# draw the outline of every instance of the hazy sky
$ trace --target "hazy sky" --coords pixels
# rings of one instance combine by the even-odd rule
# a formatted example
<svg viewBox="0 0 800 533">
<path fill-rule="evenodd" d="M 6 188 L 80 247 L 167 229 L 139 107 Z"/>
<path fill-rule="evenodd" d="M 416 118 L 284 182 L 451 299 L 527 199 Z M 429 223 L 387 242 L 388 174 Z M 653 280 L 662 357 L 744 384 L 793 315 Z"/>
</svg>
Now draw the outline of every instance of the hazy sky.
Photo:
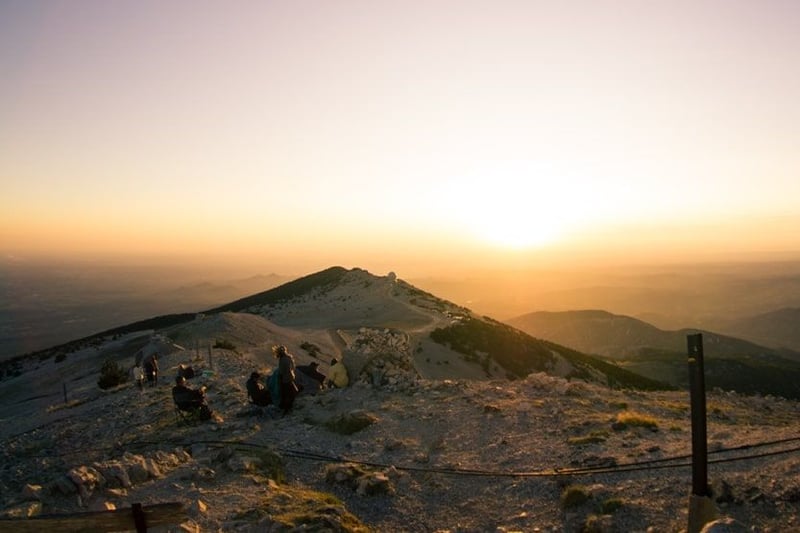
<svg viewBox="0 0 800 533">
<path fill-rule="evenodd" d="M 566 1 L 292 1 L 226 2 L 182 1 L 1 1 L 0 19 L 0 250 L 4 255 L 145 256 L 208 254 L 224 261 L 259 261 L 311 269 L 336 264 L 405 271 L 492 260 L 535 261 L 577 250 L 674 256 L 800 251 L 800 2 L 790 1 Z"/>
</svg>

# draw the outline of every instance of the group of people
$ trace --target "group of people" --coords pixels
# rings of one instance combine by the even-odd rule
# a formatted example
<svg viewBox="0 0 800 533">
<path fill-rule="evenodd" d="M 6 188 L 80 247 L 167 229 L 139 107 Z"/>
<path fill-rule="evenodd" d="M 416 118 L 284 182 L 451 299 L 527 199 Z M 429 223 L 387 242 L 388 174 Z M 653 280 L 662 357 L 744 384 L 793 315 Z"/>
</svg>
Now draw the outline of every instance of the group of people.
<svg viewBox="0 0 800 533">
<path fill-rule="evenodd" d="M 153 352 L 135 364 L 132 370 L 133 378 L 140 390 L 144 390 L 144 382 L 147 381 L 150 386 L 154 386 L 157 384 L 159 368 L 158 367 L 158 352 Z"/>
<path fill-rule="evenodd" d="M 345 366 L 335 359 L 331 360 L 329 372 L 327 376 L 319 371 L 319 363 L 314 361 L 306 365 L 296 366 L 294 358 L 283 345 L 273 346 L 273 354 L 277 360 L 277 367 L 265 380 L 259 372 L 252 372 L 246 383 L 247 392 L 251 402 L 258 406 L 276 405 L 285 415 L 292 409 L 296 396 L 301 392 L 314 394 L 325 388 L 342 388 L 347 386 L 349 381 Z M 180 411 L 197 412 L 200 420 L 210 420 L 214 416 L 207 402 L 205 387 L 193 388 L 187 384 L 187 379 L 194 377 L 195 373 L 191 367 L 180 365 L 172 391 L 173 400 Z M 153 386 L 157 383 L 158 367 L 157 353 L 142 360 L 143 366 L 137 364 L 133 369 L 138 388 L 143 389 L 145 378 Z"/>
<path fill-rule="evenodd" d="M 258 406 L 276 405 L 286 414 L 291 410 L 296 396 L 301 392 L 315 394 L 320 390 L 327 387 L 343 388 L 347 386 L 349 381 L 345 367 L 334 358 L 331 362 L 330 372 L 327 377 L 318 370 L 319 364 L 315 361 L 308 364 L 296 366 L 294 358 L 283 345 L 273 346 L 273 355 L 279 360 L 276 369 L 266 378 L 266 383 L 262 383 L 262 375 L 258 372 L 252 372 L 246 383 L 247 392 L 251 402 Z"/>
</svg>

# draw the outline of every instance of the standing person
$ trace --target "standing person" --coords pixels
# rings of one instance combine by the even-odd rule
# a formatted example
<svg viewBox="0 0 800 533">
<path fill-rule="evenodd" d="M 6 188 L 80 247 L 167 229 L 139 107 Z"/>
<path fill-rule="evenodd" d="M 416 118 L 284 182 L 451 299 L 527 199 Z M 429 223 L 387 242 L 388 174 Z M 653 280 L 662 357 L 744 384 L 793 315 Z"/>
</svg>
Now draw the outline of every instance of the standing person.
<svg viewBox="0 0 800 533">
<path fill-rule="evenodd" d="M 347 386 L 349 382 L 347 371 L 345 366 L 337 361 L 334 357 L 331 361 L 327 380 L 326 382 L 329 387 L 343 388 Z"/>
<path fill-rule="evenodd" d="M 280 378 L 280 407 L 286 415 L 291 409 L 298 390 L 295 380 L 295 365 L 293 356 L 289 354 L 285 346 L 279 345 L 273 347 L 273 353 L 278 360 L 278 371 Z"/>
<path fill-rule="evenodd" d="M 158 353 L 154 352 L 144 360 L 144 371 L 148 382 L 151 386 L 155 386 L 157 384 L 158 374 Z"/>
<path fill-rule="evenodd" d="M 143 370 L 141 366 L 137 364 L 132 369 L 133 378 L 136 384 L 140 391 L 142 391 L 144 382 L 145 375 Z"/>
</svg>

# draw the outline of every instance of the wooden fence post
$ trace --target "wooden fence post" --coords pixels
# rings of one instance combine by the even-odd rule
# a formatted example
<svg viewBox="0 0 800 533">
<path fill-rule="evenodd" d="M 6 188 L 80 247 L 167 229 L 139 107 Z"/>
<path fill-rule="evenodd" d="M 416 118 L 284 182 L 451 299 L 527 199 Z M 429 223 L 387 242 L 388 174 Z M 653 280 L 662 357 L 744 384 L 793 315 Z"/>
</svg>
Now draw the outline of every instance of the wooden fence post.
<svg viewBox="0 0 800 533">
<path fill-rule="evenodd" d="M 707 461 L 707 443 L 706 404 L 704 370 L 704 359 L 702 339 L 702 333 L 687 335 L 691 414 L 692 444 L 692 488 L 689 504 L 688 533 L 699 533 L 705 524 L 713 520 L 718 516 L 712 501 L 708 484 Z"/>
<path fill-rule="evenodd" d="M 0 518 L 0 533 L 38 533 L 45 531 L 65 533 L 89 531 L 98 532 L 129 531 L 135 529 L 137 533 L 147 531 L 147 528 L 177 525 L 188 519 L 187 510 L 181 502 L 172 502 L 145 506 L 135 502 L 130 509 L 120 509 L 105 511 L 44 515 L 23 519 Z"/>
</svg>

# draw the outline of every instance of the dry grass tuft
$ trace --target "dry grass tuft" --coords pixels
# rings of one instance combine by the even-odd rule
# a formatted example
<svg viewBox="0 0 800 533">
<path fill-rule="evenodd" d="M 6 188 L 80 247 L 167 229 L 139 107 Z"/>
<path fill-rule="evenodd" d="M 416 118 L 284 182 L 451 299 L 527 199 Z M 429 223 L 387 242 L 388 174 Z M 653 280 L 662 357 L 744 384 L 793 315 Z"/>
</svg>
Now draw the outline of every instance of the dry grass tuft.
<svg viewBox="0 0 800 533">
<path fill-rule="evenodd" d="M 623 427 L 641 427 L 653 430 L 658 430 L 658 422 L 655 417 L 634 411 L 625 411 L 617 415 L 615 419 L 617 424 Z"/>
</svg>

